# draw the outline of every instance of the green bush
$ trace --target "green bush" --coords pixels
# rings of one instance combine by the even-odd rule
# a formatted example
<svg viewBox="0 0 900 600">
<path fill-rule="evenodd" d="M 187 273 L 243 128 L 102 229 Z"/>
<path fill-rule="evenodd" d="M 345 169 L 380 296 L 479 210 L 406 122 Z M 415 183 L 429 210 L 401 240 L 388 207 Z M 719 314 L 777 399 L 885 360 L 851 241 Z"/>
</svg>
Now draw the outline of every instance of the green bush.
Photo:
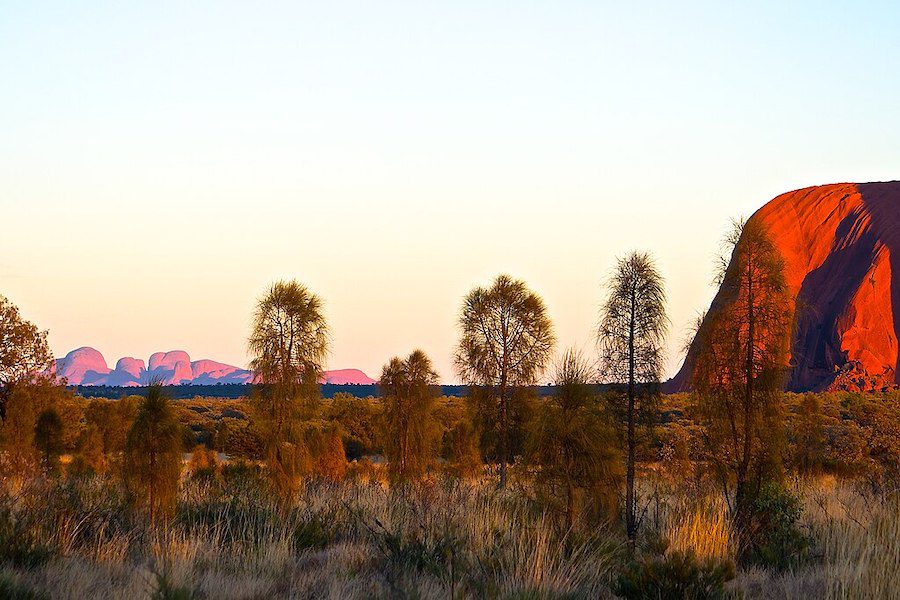
<svg viewBox="0 0 900 600">
<path fill-rule="evenodd" d="M 7 575 L 2 575 L 0 578 L 0 598 L 8 600 L 48 600 L 48 596 L 34 591 Z"/>
<path fill-rule="evenodd" d="M 337 536 L 336 528 L 332 525 L 337 521 L 334 515 L 312 515 L 310 518 L 302 521 L 297 525 L 294 531 L 294 546 L 297 551 L 308 549 L 317 549 L 324 548 L 333 542 Z"/>
<path fill-rule="evenodd" d="M 40 542 L 36 533 L 39 523 L 28 520 L 24 515 L 18 515 L 14 513 L 8 504 L 4 503 L 0 508 L 0 561 L 13 566 L 30 568 L 38 566 L 46 562 L 52 555 L 52 549 Z"/>
<path fill-rule="evenodd" d="M 667 543 L 661 542 L 652 546 L 647 553 L 627 565 L 614 583 L 613 590 L 616 595 L 631 600 L 716 600 L 730 597 L 724 585 L 736 576 L 733 562 L 714 559 L 699 560 L 693 551 L 665 553 Z"/>
<path fill-rule="evenodd" d="M 151 597 L 152 600 L 192 600 L 197 597 L 193 591 L 187 588 L 174 585 L 169 578 L 167 574 L 161 572 L 156 574 L 157 587 Z"/>
<path fill-rule="evenodd" d="M 781 571 L 798 565 L 806 559 L 809 547 L 809 539 L 799 527 L 802 510 L 800 499 L 779 483 L 768 483 L 762 487 L 754 501 L 747 547 L 742 557 L 745 562 Z"/>
<path fill-rule="evenodd" d="M 179 503 L 175 521 L 189 535 L 218 526 L 223 526 L 222 537 L 223 543 L 232 544 L 248 543 L 256 545 L 262 543 L 281 522 L 281 518 L 271 506 L 259 501 L 248 500 L 238 497 L 211 498 L 198 503 Z"/>
</svg>

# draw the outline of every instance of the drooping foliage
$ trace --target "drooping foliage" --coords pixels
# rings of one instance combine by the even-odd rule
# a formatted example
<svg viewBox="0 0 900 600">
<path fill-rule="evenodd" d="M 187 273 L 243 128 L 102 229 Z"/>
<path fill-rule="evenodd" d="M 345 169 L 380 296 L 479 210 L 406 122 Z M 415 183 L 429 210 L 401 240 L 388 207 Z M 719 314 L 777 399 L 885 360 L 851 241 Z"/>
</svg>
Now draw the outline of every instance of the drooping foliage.
<svg viewBox="0 0 900 600">
<path fill-rule="evenodd" d="M 505 486 L 507 475 L 507 465 L 511 460 L 509 439 L 510 421 L 509 408 L 510 398 L 516 388 L 534 384 L 550 360 L 556 340 L 543 300 L 520 280 L 516 280 L 506 275 L 499 275 L 490 288 L 479 287 L 471 291 L 464 300 L 458 323 L 460 336 L 455 355 L 455 366 L 462 380 L 471 385 L 483 386 L 487 394 L 497 405 L 500 454 L 500 485 Z"/>
<path fill-rule="evenodd" d="M 565 517 L 566 529 L 572 529 L 578 516 L 585 515 L 588 523 L 615 516 L 623 470 L 616 433 L 606 407 L 600 403 L 594 386 L 590 384 L 594 371 L 576 351 L 568 350 L 557 367 L 554 384 L 554 395 L 540 405 L 529 428 L 530 433 L 526 446 L 526 465 L 535 469 L 535 485 L 545 502 Z"/>
<path fill-rule="evenodd" d="M 301 479 L 312 472 L 313 458 L 304 438 L 303 420 L 312 417 L 318 409 L 320 395 L 318 387 L 329 342 L 327 323 L 318 297 L 296 281 L 278 281 L 258 301 L 248 342 L 248 349 L 253 357 L 251 367 L 259 384 L 253 393 L 254 423 L 264 444 L 264 455 L 273 489 L 284 502 L 288 503 L 299 488 Z"/>
<path fill-rule="evenodd" d="M 293 398 L 310 395 L 317 397 L 317 388 L 329 346 L 328 328 L 321 299 L 296 280 L 275 282 L 259 300 L 254 314 L 248 345 L 248 349 L 252 356 L 251 367 L 258 382 L 278 386 L 280 395 Z"/>
<path fill-rule="evenodd" d="M 423 476 L 436 457 L 440 431 L 433 415 L 435 394 L 434 387 L 437 383 L 438 376 L 426 354 L 420 350 L 415 350 L 405 360 L 395 356 L 383 368 L 379 382 L 384 401 L 384 413 L 385 429 L 382 444 L 388 463 L 389 474 L 392 481 L 405 481 L 418 479 Z"/>
</svg>

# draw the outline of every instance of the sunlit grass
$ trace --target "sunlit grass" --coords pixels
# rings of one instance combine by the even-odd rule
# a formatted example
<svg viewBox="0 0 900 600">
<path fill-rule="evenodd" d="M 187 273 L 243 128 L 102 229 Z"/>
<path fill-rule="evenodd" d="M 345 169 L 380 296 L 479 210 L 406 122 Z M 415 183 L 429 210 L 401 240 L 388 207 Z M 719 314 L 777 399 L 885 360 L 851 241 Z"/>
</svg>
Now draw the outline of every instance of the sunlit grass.
<svg viewBox="0 0 900 600">
<path fill-rule="evenodd" d="M 24 589 L 37 590 L 52 598 L 150 598 L 162 582 L 203 598 L 319 597 L 354 598 L 411 596 L 420 598 L 495 597 L 536 594 L 541 598 L 573 593 L 577 597 L 611 597 L 610 583 L 628 555 L 622 534 L 615 523 L 568 531 L 515 488 L 498 492 L 493 481 L 430 480 L 414 486 L 389 488 L 376 476 L 369 481 L 349 480 L 341 484 L 308 483 L 290 509 L 282 511 L 254 482 L 225 487 L 215 481 L 187 480 L 182 487 L 176 517 L 154 527 L 129 511 L 115 485 L 97 478 L 77 484 L 42 481 L 20 483 L 4 501 L 2 576 Z M 896 594 L 894 581 L 900 558 L 900 502 L 894 497 L 863 493 L 854 484 L 826 478 L 797 485 L 804 503 L 803 526 L 815 542 L 809 563 L 781 574 L 757 567 L 741 569 L 729 588 L 747 598 L 889 598 Z M 674 492 L 661 499 L 657 527 L 645 522 L 645 531 L 668 539 L 668 552 L 694 552 L 701 559 L 735 559 L 735 542 L 722 498 L 712 488 L 701 495 Z"/>
</svg>

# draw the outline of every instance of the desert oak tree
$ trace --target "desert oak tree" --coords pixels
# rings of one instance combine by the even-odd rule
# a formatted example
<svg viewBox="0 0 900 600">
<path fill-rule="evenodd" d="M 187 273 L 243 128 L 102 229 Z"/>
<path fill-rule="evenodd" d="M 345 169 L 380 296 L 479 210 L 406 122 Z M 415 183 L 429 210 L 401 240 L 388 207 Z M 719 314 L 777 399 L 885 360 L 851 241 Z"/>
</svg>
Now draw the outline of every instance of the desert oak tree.
<svg viewBox="0 0 900 600">
<path fill-rule="evenodd" d="M 666 300 L 663 280 L 649 254 L 634 252 L 618 260 L 612 276 L 608 282 L 608 297 L 602 307 L 598 336 L 601 359 L 601 380 L 623 386 L 623 403 L 616 407 L 625 425 L 626 453 L 626 530 L 630 543 L 634 543 L 638 526 L 635 491 L 635 430 L 639 410 L 646 422 L 652 424 L 654 401 L 658 396 L 662 367 L 663 345 L 668 325 L 665 306 Z"/>
<path fill-rule="evenodd" d="M 692 384 L 704 422 L 710 460 L 717 469 L 728 502 L 739 530 L 745 523 L 755 494 L 764 480 L 771 465 L 770 449 L 780 427 L 782 394 L 790 332 L 790 314 L 782 257 L 759 221 L 735 221 L 725 241 L 731 259 L 723 258 L 717 277 L 721 285 L 719 294 L 697 333 Z"/>
<path fill-rule="evenodd" d="M 252 356 L 251 368 L 260 387 L 254 394 L 254 419 L 263 436 L 268 473 L 277 493 L 286 502 L 295 494 L 301 476 L 311 468 L 311 456 L 303 437 L 301 426 L 302 416 L 311 417 L 320 399 L 318 386 L 329 345 L 328 329 L 320 298 L 296 281 L 278 281 L 258 301 L 247 346 Z"/>
<path fill-rule="evenodd" d="M 385 432 L 383 446 L 388 462 L 388 471 L 393 481 L 403 481 L 416 479 L 422 476 L 435 458 L 439 429 L 433 415 L 435 392 L 438 376 L 426 354 L 420 350 L 415 350 L 405 359 L 394 357 L 383 368 L 379 382 L 379 386 L 384 399 Z"/>
<path fill-rule="evenodd" d="M 0 418 L 5 418 L 5 406 L 12 389 L 17 383 L 37 374 L 45 372 L 52 364 L 52 355 L 47 342 L 47 331 L 41 331 L 33 324 L 22 317 L 17 307 L 4 297 L 0 295 Z"/>
<path fill-rule="evenodd" d="M 500 274 L 489 288 L 479 287 L 473 290 L 465 297 L 458 322 L 461 335 L 454 357 L 455 366 L 463 381 L 470 385 L 483 385 L 498 404 L 500 437 L 500 487 L 506 486 L 509 457 L 509 424 L 508 405 L 512 391 L 518 386 L 533 385 L 544 370 L 552 354 L 556 341 L 551 320 L 548 316 L 543 300 L 526 286 L 525 282 Z"/>
</svg>

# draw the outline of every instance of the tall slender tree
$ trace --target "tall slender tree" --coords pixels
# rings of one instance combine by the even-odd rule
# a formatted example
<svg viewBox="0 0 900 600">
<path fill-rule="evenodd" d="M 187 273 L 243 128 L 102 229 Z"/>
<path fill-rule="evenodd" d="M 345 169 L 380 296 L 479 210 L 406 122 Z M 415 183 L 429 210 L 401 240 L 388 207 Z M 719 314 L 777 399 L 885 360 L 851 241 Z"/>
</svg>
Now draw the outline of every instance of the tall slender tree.
<svg viewBox="0 0 900 600">
<path fill-rule="evenodd" d="M 455 366 L 462 380 L 470 385 L 484 386 L 487 393 L 498 403 L 500 439 L 500 486 L 505 487 L 507 480 L 507 465 L 509 461 L 509 400 L 516 387 L 534 384 L 550 360 L 556 340 L 543 300 L 528 288 L 524 282 L 501 274 L 489 288 L 480 287 L 471 291 L 464 300 L 458 323 L 461 335 L 455 354 Z"/>
<path fill-rule="evenodd" d="M 149 387 L 146 398 L 142 402 L 125 444 L 123 472 L 127 488 L 135 505 L 147 508 L 152 522 L 162 515 L 171 514 L 175 507 L 182 464 L 183 431 L 176 415 L 164 393 L 161 385 L 155 384 Z"/>
<path fill-rule="evenodd" d="M 710 462 L 715 466 L 739 532 L 746 524 L 755 494 L 770 472 L 775 458 L 770 451 L 780 434 L 782 389 L 786 373 L 791 317 L 784 274 L 783 259 L 762 224 L 755 220 L 735 222 L 725 241 L 725 246 L 730 255 L 721 261 L 717 277 L 721 289 L 696 335 L 692 384 L 704 422 Z"/>
<path fill-rule="evenodd" d="M 320 394 L 318 387 L 328 349 L 329 337 L 321 299 L 296 281 L 278 281 L 258 301 L 248 342 L 249 351 L 253 357 L 251 365 L 258 386 L 254 393 L 254 420 L 264 439 L 266 461 L 271 482 L 282 501 L 289 502 L 298 488 L 300 478 L 312 469 L 312 460 L 300 426 L 302 420 L 312 416 L 318 405 Z"/>
<path fill-rule="evenodd" d="M 389 473 L 393 481 L 402 481 L 420 478 L 436 457 L 439 432 L 433 413 L 435 393 L 434 387 L 437 383 L 438 376 L 426 354 L 420 350 L 415 350 L 405 359 L 394 357 L 383 368 L 379 382 L 380 389 L 385 398 L 385 432 L 383 446 L 388 462 Z"/>
<path fill-rule="evenodd" d="M 636 426 L 640 412 L 647 424 L 654 422 L 654 400 L 658 397 L 663 355 L 663 345 L 668 326 L 664 283 L 650 254 L 634 252 L 618 260 L 614 273 L 608 283 L 608 297 L 602 308 L 598 336 L 601 358 L 601 378 L 605 381 L 623 386 L 625 391 L 621 396 L 624 400 L 618 411 L 622 415 L 625 426 L 626 452 L 626 532 L 632 546 L 638 531 L 635 485 L 636 457 Z"/>
<path fill-rule="evenodd" d="M 46 409 L 38 416 L 34 432 L 34 444 L 40 456 L 43 467 L 47 473 L 57 473 L 59 466 L 59 458 L 64 451 L 63 440 L 63 424 L 58 412 L 53 408 Z"/>
</svg>

